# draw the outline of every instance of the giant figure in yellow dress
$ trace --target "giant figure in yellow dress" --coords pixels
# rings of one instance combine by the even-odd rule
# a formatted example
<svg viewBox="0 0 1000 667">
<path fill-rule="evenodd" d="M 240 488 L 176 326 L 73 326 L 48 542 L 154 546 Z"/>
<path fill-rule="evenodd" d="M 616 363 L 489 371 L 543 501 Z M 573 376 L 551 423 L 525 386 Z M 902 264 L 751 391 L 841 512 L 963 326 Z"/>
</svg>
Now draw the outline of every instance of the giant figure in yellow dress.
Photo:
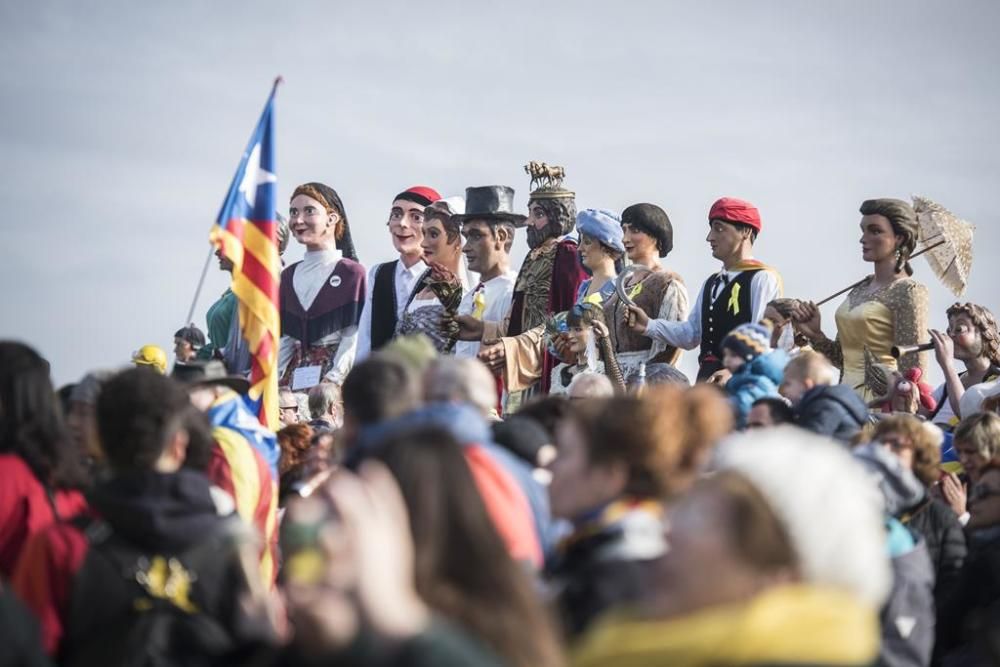
<svg viewBox="0 0 1000 667">
<path fill-rule="evenodd" d="M 891 353 L 891 347 L 917 344 L 926 340 L 928 323 L 928 292 L 923 284 L 913 279 L 909 259 L 918 241 L 918 227 L 914 211 L 910 204 L 897 199 L 875 199 L 862 202 L 861 240 L 863 259 L 874 264 L 874 273 L 853 288 L 835 313 L 837 336 L 832 341 L 822 332 L 819 309 L 812 302 L 803 302 L 795 309 L 795 317 L 803 334 L 810 339 L 814 348 L 827 356 L 841 371 L 841 382 L 853 387 L 866 402 L 878 399 L 866 374 L 866 366 L 876 363 L 903 373 L 914 366 L 926 371 L 926 353 L 909 353 L 896 360 Z M 866 365 L 866 348 L 871 354 Z"/>
</svg>

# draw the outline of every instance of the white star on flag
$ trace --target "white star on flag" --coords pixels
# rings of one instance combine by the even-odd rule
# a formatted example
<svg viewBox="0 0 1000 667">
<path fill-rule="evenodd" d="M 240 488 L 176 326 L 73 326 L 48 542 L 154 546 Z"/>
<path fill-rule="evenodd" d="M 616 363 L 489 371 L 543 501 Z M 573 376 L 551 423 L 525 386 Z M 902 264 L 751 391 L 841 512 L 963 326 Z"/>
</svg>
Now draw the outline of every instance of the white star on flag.
<svg viewBox="0 0 1000 667">
<path fill-rule="evenodd" d="M 247 162 L 243 178 L 238 189 L 239 192 L 243 194 L 245 200 L 250 207 L 254 206 L 257 188 L 263 184 L 276 182 L 276 176 L 260 167 L 260 144 L 257 142 L 252 150 Z"/>
</svg>

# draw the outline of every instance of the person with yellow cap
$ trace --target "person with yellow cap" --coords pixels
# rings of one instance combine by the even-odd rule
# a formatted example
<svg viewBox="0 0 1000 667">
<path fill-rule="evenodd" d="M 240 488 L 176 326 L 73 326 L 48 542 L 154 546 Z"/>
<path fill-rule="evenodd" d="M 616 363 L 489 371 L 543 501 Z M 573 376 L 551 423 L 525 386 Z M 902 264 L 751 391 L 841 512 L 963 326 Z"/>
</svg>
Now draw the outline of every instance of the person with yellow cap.
<svg viewBox="0 0 1000 667">
<path fill-rule="evenodd" d="M 161 374 L 166 374 L 167 362 L 167 355 L 163 349 L 155 345 L 147 344 L 139 348 L 132 356 L 132 363 L 137 367 L 147 366 L 155 369 Z"/>
</svg>

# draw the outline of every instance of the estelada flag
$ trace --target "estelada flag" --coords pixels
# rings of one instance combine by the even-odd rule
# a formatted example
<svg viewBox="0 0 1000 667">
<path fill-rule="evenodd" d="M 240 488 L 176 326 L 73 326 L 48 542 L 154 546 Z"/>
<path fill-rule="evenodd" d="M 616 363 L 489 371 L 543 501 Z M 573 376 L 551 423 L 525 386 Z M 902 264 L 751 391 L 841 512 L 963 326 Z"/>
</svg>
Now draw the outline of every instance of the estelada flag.
<svg viewBox="0 0 1000 667">
<path fill-rule="evenodd" d="M 278 378 L 278 344 L 280 336 L 279 299 L 280 262 L 277 241 L 276 203 L 277 193 L 273 131 L 273 104 L 279 78 L 275 83 L 259 121 L 248 143 L 210 236 L 210 240 L 233 265 L 231 290 L 237 296 L 240 331 L 249 348 L 251 361 L 249 401 L 262 425 L 275 431 L 278 424 L 277 382 Z"/>
</svg>

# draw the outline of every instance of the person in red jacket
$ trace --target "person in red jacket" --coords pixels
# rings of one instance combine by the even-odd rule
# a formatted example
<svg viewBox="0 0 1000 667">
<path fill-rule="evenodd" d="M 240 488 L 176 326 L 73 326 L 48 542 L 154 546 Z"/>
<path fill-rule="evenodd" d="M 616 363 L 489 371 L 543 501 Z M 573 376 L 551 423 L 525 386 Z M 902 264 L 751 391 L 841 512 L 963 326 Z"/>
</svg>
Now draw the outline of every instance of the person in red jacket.
<svg viewBox="0 0 1000 667">
<path fill-rule="evenodd" d="M 71 518 L 87 506 L 79 490 L 87 481 L 81 453 L 76 451 L 63 421 L 49 374 L 49 363 L 35 351 L 22 343 L 3 341 L 0 345 L 0 481 L 0 578 L 10 578 L 26 541 L 59 518 Z"/>
<path fill-rule="evenodd" d="M 225 635 L 237 640 L 261 629 L 250 621 L 245 603 L 265 595 L 255 567 L 245 568 L 246 554 L 258 549 L 251 531 L 232 514 L 232 503 L 213 491 L 204 473 L 184 466 L 192 438 L 185 424 L 190 406 L 186 391 L 171 379 L 144 369 L 129 369 L 107 381 L 97 402 L 98 429 L 111 476 L 89 492 L 90 513 L 71 522 L 54 523 L 32 537 L 26 546 L 13 579 L 13 589 L 40 620 L 46 653 L 58 656 L 62 664 L 124 664 L 133 651 L 163 650 L 172 653 L 189 647 L 183 642 L 153 647 L 155 635 L 139 642 L 143 619 L 155 619 L 164 607 L 173 608 L 177 616 L 191 618 L 194 625 L 216 624 Z"/>
</svg>

